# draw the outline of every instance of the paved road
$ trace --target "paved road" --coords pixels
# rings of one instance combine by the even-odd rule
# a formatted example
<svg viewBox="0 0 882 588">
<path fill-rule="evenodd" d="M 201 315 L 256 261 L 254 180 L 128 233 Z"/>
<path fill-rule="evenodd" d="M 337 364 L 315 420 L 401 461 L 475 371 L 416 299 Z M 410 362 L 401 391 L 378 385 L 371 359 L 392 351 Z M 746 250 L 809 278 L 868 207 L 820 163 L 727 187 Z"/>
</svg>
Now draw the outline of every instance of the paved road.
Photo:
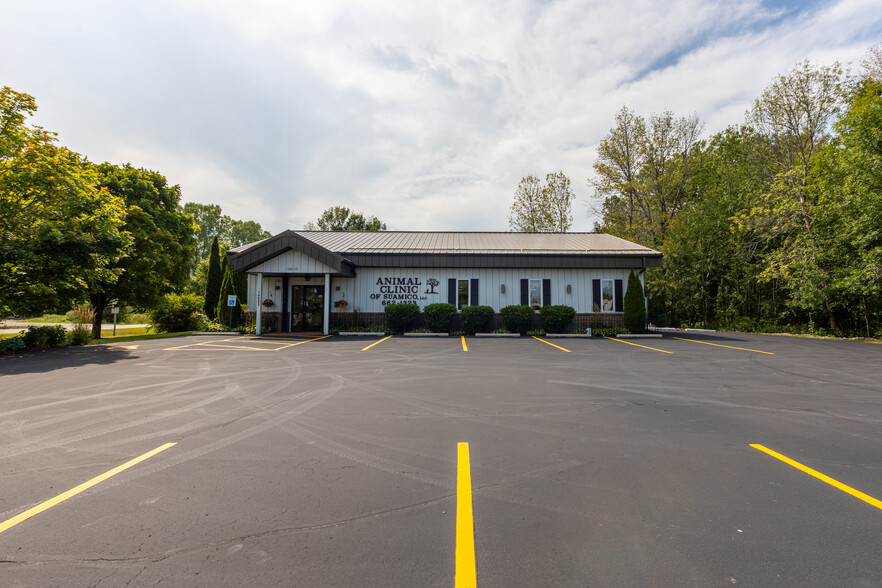
<svg viewBox="0 0 882 588">
<path fill-rule="evenodd" d="M 153 449 L 176 443 L 113 476 L 0 532 L 0 586 L 454 586 L 454 567 L 471 555 L 457 545 L 456 510 L 468 497 L 457 484 L 459 443 L 469 444 L 477 586 L 882 586 L 882 449 L 882 345 L 743 335 L 667 335 L 661 340 L 486 339 L 332 338 L 313 340 L 196 337 L 66 349 L 0 359 L 0 519 L 7 520 Z M 824 481 L 751 445 L 760 445 L 832 480 Z"/>
</svg>

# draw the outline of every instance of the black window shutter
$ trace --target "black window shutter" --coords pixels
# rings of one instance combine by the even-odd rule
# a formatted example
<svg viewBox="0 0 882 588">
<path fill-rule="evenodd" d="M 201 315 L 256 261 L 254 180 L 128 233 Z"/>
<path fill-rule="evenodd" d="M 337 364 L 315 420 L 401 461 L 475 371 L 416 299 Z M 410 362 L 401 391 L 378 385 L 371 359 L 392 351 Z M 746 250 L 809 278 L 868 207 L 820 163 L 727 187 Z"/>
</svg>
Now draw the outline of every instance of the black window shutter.
<svg viewBox="0 0 882 588">
<path fill-rule="evenodd" d="M 592 279 L 593 301 L 593 306 L 592 308 L 593 312 L 601 312 L 602 308 L 601 289 L 601 281 L 598 279 Z"/>
<path fill-rule="evenodd" d="M 623 280 L 617 278 L 614 282 L 614 289 L 615 287 L 614 296 L 615 312 L 623 312 Z"/>
<path fill-rule="evenodd" d="M 542 279 L 542 288 L 543 306 L 547 306 L 551 304 L 551 279 Z"/>
<path fill-rule="evenodd" d="M 520 305 L 529 305 L 529 288 L 527 279 L 521 279 L 520 282 L 521 298 Z"/>
<path fill-rule="evenodd" d="M 457 295 L 457 286 L 455 278 L 448 278 L 448 303 L 451 304 L 456 305 L 457 301 L 456 297 Z"/>
<path fill-rule="evenodd" d="M 479 290 L 478 279 L 474 278 L 470 280 L 470 305 L 475 306 L 479 304 Z"/>
</svg>

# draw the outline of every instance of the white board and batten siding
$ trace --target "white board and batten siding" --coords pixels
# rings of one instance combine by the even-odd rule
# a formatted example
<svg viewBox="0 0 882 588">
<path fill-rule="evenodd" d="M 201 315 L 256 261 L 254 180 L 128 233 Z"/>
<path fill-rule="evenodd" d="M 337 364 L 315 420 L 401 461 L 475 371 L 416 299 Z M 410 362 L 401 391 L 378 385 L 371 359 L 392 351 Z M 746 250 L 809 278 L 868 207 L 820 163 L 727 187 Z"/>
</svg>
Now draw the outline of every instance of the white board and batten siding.
<svg viewBox="0 0 882 588">
<path fill-rule="evenodd" d="M 346 311 L 358 310 L 364 312 L 383 312 L 384 303 L 413 302 L 423 308 L 429 304 L 448 301 L 448 280 L 478 280 L 479 300 L 471 303 L 490 306 L 497 312 L 504 306 L 521 304 L 521 279 L 550 280 L 551 292 L 551 304 L 572 306 L 578 313 L 592 313 L 592 279 L 621 279 L 626 290 L 629 270 L 615 269 L 443 269 L 359 268 L 356 278 L 333 278 L 331 290 L 332 304 L 340 300 L 347 300 Z M 391 288 L 385 288 L 387 278 L 391 278 L 400 288 L 393 284 Z M 427 282 L 433 278 L 439 282 L 433 289 Z M 409 299 L 402 299 L 395 296 L 404 293 L 408 295 Z"/>
<path fill-rule="evenodd" d="M 263 300 L 270 299 L 275 303 L 271 311 L 281 310 L 282 298 L 282 278 L 264 276 L 261 301 L 257 300 L 257 274 L 331 274 L 337 271 L 317 260 L 298 251 L 284 251 L 284 253 L 248 270 L 248 289 L 247 304 L 249 309 L 255 309 Z M 318 285 L 324 282 L 320 279 L 311 283 Z M 292 284 L 297 282 L 288 281 Z"/>
</svg>

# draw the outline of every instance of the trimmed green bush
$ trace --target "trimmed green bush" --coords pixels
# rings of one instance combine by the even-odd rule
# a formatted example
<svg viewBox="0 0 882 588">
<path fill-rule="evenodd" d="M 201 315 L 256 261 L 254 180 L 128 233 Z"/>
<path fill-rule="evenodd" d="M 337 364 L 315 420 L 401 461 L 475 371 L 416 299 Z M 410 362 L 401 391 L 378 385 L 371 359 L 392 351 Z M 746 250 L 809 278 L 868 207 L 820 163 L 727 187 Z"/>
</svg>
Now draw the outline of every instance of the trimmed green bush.
<svg viewBox="0 0 882 588">
<path fill-rule="evenodd" d="M 456 306 L 452 304 L 444 303 L 434 303 L 426 306 L 423 311 L 425 322 L 431 332 L 438 333 L 449 332 L 451 323 L 457 311 Z"/>
<path fill-rule="evenodd" d="M 475 306 L 464 306 L 461 312 L 461 317 L 464 328 L 467 333 L 472 335 L 478 332 L 488 332 L 491 326 L 494 314 L 493 308 L 489 306 L 477 305 Z"/>
<path fill-rule="evenodd" d="M 519 333 L 523 336 L 528 331 L 531 325 L 535 312 L 531 306 L 525 305 L 511 305 L 501 309 L 501 313 L 504 325 L 509 331 Z"/>
<path fill-rule="evenodd" d="M 625 328 L 634 333 L 640 333 L 644 331 L 646 323 L 645 301 L 644 300 L 642 283 L 632 268 L 629 277 L 627 287 L 624 298 L 623 319 Z"/>
<path fill-rule="evenodd" d="M 415 304 L 401 303 L 399 304 L 392 304 L 385 306 L 384 310 L 387 324 L 390 330 L 395 334 L 399 334 L 411 330 L 416 323 L 420 315 L 420 308 Z"/>
<path fill-rule="evenodd" d="M 60 326 L 31 326 L 24 332 L 23 339 L 27 348 L 32 349 L 41 349 L 63 345 L 67 342 L 67 337 L 65 329 Z"/>
<path fill-rule="evenodd" d="M 575 309 L 569 306 L 563 305 L 549 305 L 541 308 L 540 313 L 542 317 L 546 331 L 552 333 L 562 333 L 571 323 L 575 315 Z"/>
<path fill-rule="evenodd" d="M 201 313 L 204 302 L 203 297 L 193 294 L 169 294 L 162 297 L 156 307 L 149 312 L 151 321 L 156 329 L 161 332 L 177 332 L 199 330 Z"/>
</svg>

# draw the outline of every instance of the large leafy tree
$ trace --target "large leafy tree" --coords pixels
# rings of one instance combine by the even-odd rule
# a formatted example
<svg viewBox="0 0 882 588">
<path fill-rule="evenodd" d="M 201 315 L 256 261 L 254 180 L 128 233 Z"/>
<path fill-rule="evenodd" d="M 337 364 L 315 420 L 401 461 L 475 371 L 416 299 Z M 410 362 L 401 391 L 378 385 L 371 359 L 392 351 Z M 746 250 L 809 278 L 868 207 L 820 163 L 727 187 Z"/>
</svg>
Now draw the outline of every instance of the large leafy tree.
<svg viewBox="0 0 882 588">
<path fill-rule="evenodd" d="M 515 192 L 509 215 L 509 224 L 512 230 L 518 232 L 566 232 L 572 227 L 572 206 L 575 196 L 571 189 L 569 179 L 562 171 L 547 174 L 544 186 L 538 177 L 531 175 L 522 178 Z"/>
<path fill-rule="evenodd" d="M 341 206 L 334 206 L 325 210 L 315 222 L 309 221 L 304 228 L 308 230 L 337 231 L 384 231 L 387 229 L 386 224 L 374 216 L 366 216 L 361 212 L 352 212 L 349 208 Z"/>
<path fill-rule="evenodd" d="M 656 248 L 661 247 L 668 227 L 676 215 L 688 201 L 690 196 L 690 179 L 693 172 L 699 137 L 704 127 L 698 117 L 676 117 L 670 112 L 652 115 L 648 122 L 625 107 L 616 116 L 615 125 L 598 145 L 598 157 L 594 165 L 596 176 L 592 182 L 596 194 L 602 201 L 601 207 L 602 219 L 596 228 Z"/>
<path fill-rule="evenodd" d="M 26 120 L 38 109 L 33 97 L 5 87 L 0 90 L 0 315 L 32 313 L 66 307 L 83 297 L 88 284 L 99 282 L 113 283 L 121 273 L 117 263 L 130 245 L 130 237 L 123 227 L 125 212 L 123 200 L 97 187 L 97 176 L 83 157 L 65 148 L 56 146 L 54 135 L 39 128 L 27 125 Z"/>
<path fill-rule="evenodd" d="M 126 165 L 120 166 L 104 163 L 95 167 L 100 187 L 110 195 L 125 201 L 126 211 L 124 230 L 132 236 L 132 245 L 128 254 L 111 267 L 119 275 L 117 280 L 92 280 L 89 284 L 89 300 L 97 314 L 93 325 L 93 336 L 100 337 L 101 315 L 110 300 L 117 299 L 121 302 L 143 307 L 150 307 L 163 295 L 178 290 L 187 283 L 194 258 L 196 228 L 191 217 L 182 211 L 179 205 L 181 195 L 179 186 L 170 186 L 164 176 L 157 172 Z"/>
<path fill-rule="evenodd" d="M 269 232 L 264 230 L 259 223 L 252 221 L 245 221 L 237 220 L 223 214 L 220 206 L 212 204 L 203 204 L 188 202 L 183 205 L 184 212 L 192 216 L 198 229 L 196 234 L 197 246 L 195 252 L 195 262 L 197 263 L 209 257 L 212 241 L 215 237 L 228 248 L 233 248 L 265 239 L 271 236 Z"/>
</svg>

